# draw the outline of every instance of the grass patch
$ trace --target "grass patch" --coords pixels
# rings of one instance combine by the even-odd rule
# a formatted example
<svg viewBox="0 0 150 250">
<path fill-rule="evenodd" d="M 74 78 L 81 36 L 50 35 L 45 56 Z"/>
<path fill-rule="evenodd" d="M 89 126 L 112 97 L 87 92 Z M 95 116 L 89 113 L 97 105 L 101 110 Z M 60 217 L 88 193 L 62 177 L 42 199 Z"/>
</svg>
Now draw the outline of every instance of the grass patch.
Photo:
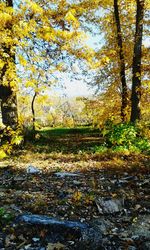
<svg viewBox="0 0 150 250">
<path fill-rule="evenodd" d="M 42 136 L 47 138 L 50 137 L 61 136 L 62 138 L 62 136 L 79 134 L 82 135 L 92 135 L 97 134 L 99 133 L 99 129 L 87 128 L 88 127 L 84 127 L 80 128 L 45 128 L 38 131 L 38 133 Z"/>
<path fill-rule="evenodd" d="M 33 147 L 33 150 L 40 153 L 44 152 L 45 153 L 51 153 L 55 152 L 60 153 L 58 152 L 67 153 L 72 153 L 76 154 L 85 152 L 90 152 L 92 147 L 96 146 L 101 144 L 100 136 L 100 132 L 99 129 L 96 129 L 84 127 L 82 127 L 77 128 L 45 128 L 38 131 L 37 132 L 35 139 L 27 140 L 27 143 L 26 148 Z"/>
</svg>

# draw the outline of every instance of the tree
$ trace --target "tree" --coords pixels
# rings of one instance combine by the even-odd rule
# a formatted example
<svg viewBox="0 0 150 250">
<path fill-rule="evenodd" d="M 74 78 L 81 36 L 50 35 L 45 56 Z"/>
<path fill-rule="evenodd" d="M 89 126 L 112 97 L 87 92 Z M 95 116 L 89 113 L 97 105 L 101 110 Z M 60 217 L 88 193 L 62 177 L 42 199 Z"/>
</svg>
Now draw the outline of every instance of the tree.
<svg viewBox="0 0 150 250">
<path fill-rule="evenodd" d="M 0 80 L 0 95 L 1 103 L 2 121 L 6 126 L 10 126 L 11 128 L 16 129 L 18 124 L 17 102 L 17 99 L 16 94 L 11 85 L 11 78 L 9 78 L 7 74 L 10 69 L 10 65 L 13 66 L 11 70 L 15 72 L 15 50 L 11 44 L 3 42 L 1 50 L 2 50 L 2 55 L 3 61 L 1 69 Z M 8 34 L 12 32 L 12 28 L 11 17 L 7 12 L 7 9 L 5 13 L 5 11 L 3 12 L 4 18 L 7 17 L 4 26 L 0 27 L 0 33 L 2 34 L 5 28 L 5 32 L 8 32 Z M 7 0 L 6 3 L 6 9 L 9 8 L 13 8 L 13 1 L 11 0 Z M 2 38 L 5 35 L 3 34 Z"/>
<path fill-rule="evenodd" d="M 132 83 L 131 105 L 131 122 L 135 122 L 141 118 L 140 102 L 141 100 L 141 69 L 142 49 L 142 43 L 143 29 L 144 9 L 145 1 L 143 0 L 136 0 L 137 7 L 136 16 L 136 30 L 135 35 L 134 50 L 133 61 L 132 70 L 133 74 Z"/>
<path fill-rule="evenodd" d="M 118 5 L 118 0 L 114 0 L 114 13 L 115 21 L 117 29 L 117 40 L 119 52 L 120 64 L 120 76 L 122 88 L 121 99 L 122 97 L 121 110 L 121 117 L 123 122 L 127 120 L 126 116 L 128 101 L 128 93 L 126 80 L 125 65 L 125 61 L 123 47 L 122 35 L 120 19 Z"/>
<path fill-rule="evenodd" d="M 142 39 L 143 33 L 146 39 L 147 34 L 146 27 L 149 23 L 148 18 L 150 2 L 146 0 L 133 1 L 129 0 L 115 0 L 111 1 L 104 1 L 104 5 L 100 0 L 99 5 L 103 10 L 103 14 L 101 17 L 98 7 L 95 12 L 90 11 L 89 20 L 95 25 L 97 23 L 104 34 L 105 43 L 95 54 L 95 61 L 105 56 L 109 58 L 108 63 L 103 65 L 99 63 L 99 72 L 97 69 L 93 82 L 99 86 L 100 91 L 108 91 L 111 86 L 121 88 L 120 95 L 122 99 L 121 106 L 121 115 L 123 121 L 129 119 L 133 122 L 140 119 L 140 108 L 141 96 L 144 89 L 149 87 L 142 84 L 147 81 L 149 77 L 148 68 L 148 52 L 143 45 L 143 52 L 142 49 Z M 143 60 L 144 64 L 141 67 L 141 61 L 143 54 L 144 56 Z M 129 89 L 132 81 L 132 91 Z M 106 2 L 108 3 L 107 10 L 105 7 Z M 148 12 L 144 17 L 144 10 Z M 136 24 L 136 33 L 135 30 L 135 22 Z M 131 103 L 130 100 L 130 92 L 131 94 Z M 130 106 L 131 108 L 131 115 L 130 112 Z M 119 54 L 119 60 L 117 59 Z M 115 19 L 112 18 L 113 15 Z M 112 97 L 110 96 L 110 101 Z"/>
<path fill-rule="evenodd" d="M 21 82 L 24 78 L 25 72 L 32 71 L 35 73 L 38 72 L 39 68 L 43 70 L 43 74 L 46 73 L 50 75 L 50 71 L 62 70 L 64 59 L 60 60 L 66 54 L 78 55 L 82 34 L 80 30 L 78 32 L 79 24 L 77 18 L 75 17 L 76 13 L 71 4 L 61 0 L 57 1 L 56 0 L 52 1 L 47 0 L 44 4 L 39 1 L 24 1 L 23 3 L 19 2 L 15 4 L 15 8 L 13 8 L 13 0 L 7 0 L 5 1 L 1 1 L 0 6 L 0 10 L 1 14 L 0 19 L 0 34 L 3 39 L 0 41 L 1 47 L 0 54 L 1 58 L 0 63 L 0 68 L 1 72 L 0 79 L 0 90 L 1 106 L 3 123 L 8 126 L 16 129 L 18 122 L 16 93 L 18 90 L 18 79 L 19 77 Z M 21 77 L 20 71 L 20 60 L 23 62 L 25 71 L 23 69 Z M 38 62 L 39 66 L 35 68 L 33 66 L 33 62 Z M 28 72 L 25 77 L 29 77 Z M 30 61 L 29 63 L 28 56 L 30 56 Z M 18 59 L 20 55 L 22 59 Z M 19 66 L 16 66 L 17 62 Z"/>
<path fill-rule="evenodd" d="M 121 118 L 123 122 L 128 120 L 129 101 L 128 94 L 129 91 L 127 86 L 128 82 L 128 74 L 126 78 L 126 69 L 127 71 L 131 68 L 132 46 L 132 37 L 133 28 L 128 29 L 128 23 L 130 22 L 126 23 L 131 13 L 127 13 L 126 9 L 126 1 L 122 0 L 114 0 L 110 1 L 94 1 L 93 11 L 88 9 L 88 23 L 92 22 L 92 25 L 96 26 L 96 31 L 99 36 L 103 33 L 104 35 L 103 39 L 104 41 L 103 45 L 98 49 L 97 47 L 94 56 L 93 65 L 91 65 L 95 67 L 94 77 L 90 82 L 90 84 L 98 86 L 97 90 L 102 92 L 102 94 L 108 90 L 110 93 L 109 88 L 114 85 L 114 92 L 117 87 L 119 90 L 120 96 L 120 100 L 117 104 L 121 106 L 120 110 Z M 131 50 L 129 55 L 127 48 Z M 110 95 L 110 99 L 112 98 Z"/>
</svg>

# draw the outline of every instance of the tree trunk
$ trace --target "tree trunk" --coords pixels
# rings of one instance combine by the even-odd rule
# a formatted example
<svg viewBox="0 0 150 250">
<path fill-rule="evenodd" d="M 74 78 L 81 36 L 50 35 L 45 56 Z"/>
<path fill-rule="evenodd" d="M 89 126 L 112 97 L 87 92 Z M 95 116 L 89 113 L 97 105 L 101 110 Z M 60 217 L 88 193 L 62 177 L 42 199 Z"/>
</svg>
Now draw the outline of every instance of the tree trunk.
<svg viewBox="0 0 150 250">
<path fill-rule="evenodd" d="M 1 105 L 2 119 L 3 124 L 7 125 L 5 126 L 10 126 L 11 128 L 15 130 L 17 127 L 18 123 L 17 106 L 17 102 L 16 95 L 12 93 L 11 95 L 7 95 L 7 97 L 5 98 L 3 97 L 1 101 Z"/>
<path fill-rule="evenodd" d="M 116 24 L 117 32 L 117 42 L 119 50 L 120 68 L 120 76 L 122 88 L 122 95 L 121 114 L 122 122 L 125 122 L 127 119 L 127 112 L 128 98 L 128 94 L 126 80 L 125 65 L 125 61 L 124 57 L 123 48 L 122 36 L 120 20 L 119 13 L 118 4 L 118 0 L 114 0 L 114 15 Z"/>
<path fill-rule="evenodd" d="M 31 105 L 32 115 L 32 121 L 33 131 L 35 135 L 35 129 L 36 131 L 35 124 L 35 112 L 34 107 L 35 99 L 37 95 L 36 91 L 33 97 Z"/>
<path fill-rule="evenodd" d="M 143 29 L 144 9 L 144 5 L 145 1 L 143 0 L 136 0 L 137 4 L 136 21 L 135 43 L 134 46 L 134 54 L 133 59 L 132 72 L 133 76 L 132 77 L 132 85 L 131 104 L 131 116 L 130 121 L 134 123 L 141 118 L 140 102 L 141 98 L 141 69 L 142 49 L 142 43 Z"/>
<path fill-rule="evenodd" d="M 7 61 L 6 61 L 1 72 L 0 79 L 0 91 L 1 107 L 2 117 L 2 121 L 6 126 L 10 126 L 12 129 L 16 129 L 18 125 L 18 120 L 17 105 L 17 101 L 16 94 L 11 88 L 9 84 L 6 86 L 3 85 L 3 80 L 7 71 Z M 11 47 L 8 47 L 4 45 L 2 46 L 5 53 L 9 56 L 9 60 L 13 61 L 15 65 L 15 54 L 11 52 Z M 13 7 L 13 1 L 11 0 L 7 0 L 6 2 L 7 6 L 12 7 Z M 7 28 L 10 29 L 11 29 L 11 27 Z M 10 27 L 10 24 L 9 25 Z"/>
</svg>

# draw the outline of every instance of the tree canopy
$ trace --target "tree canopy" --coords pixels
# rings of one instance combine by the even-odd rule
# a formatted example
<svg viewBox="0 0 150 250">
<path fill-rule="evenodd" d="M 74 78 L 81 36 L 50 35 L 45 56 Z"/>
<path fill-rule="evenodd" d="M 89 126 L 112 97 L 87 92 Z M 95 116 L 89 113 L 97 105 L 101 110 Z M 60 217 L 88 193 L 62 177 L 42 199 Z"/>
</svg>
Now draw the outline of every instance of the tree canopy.
<svg viewBox="0 0 150 250">
<path fill-rule="evenodd" d="M 70 75 L 70 79 L 81 76 L 89 85 L 97 88 L 97 94 L 95 96 L 97 103 L 103 103 L 103 112 L 98 111 L 98 114 L 103 113 L 103 117 L 97 117 L 97 121 L 101 118 L 106 121 L 105 117 L 118 121 L 126 122 L 130 121 L 134 123 L 142 118 L 147 112 L 148 106 L 145 111 L 145 102 L 149 97 L 149 64 L 148 66 L 149 47 L 145 45 L 144 41 L 148 38 L 149 32 L 149 18 L 150 5 L 148 0 L 139 0 L 133 1 L 127 0 L 97 1 L 69 1 L 65 0 L 53 1 L 15 1 L 8 0 L 0 2 L 0 31 L 1 39 L 0 43 L 1 47 L 0 52 L 0 92 L 2 119 L 3 123 L 11 128 L 16 129 L 19 123 L 20 116 L 19 109 L 21 96 L 24 98 L 30 95 L 30 105 L 33 117 L 32 120 L 34 125 L 35 119 L 35 106 L 37 95 L 45 96 L 49 93 L 52 86 L 59 82 L 63 85 L 60 72 Z M 97 35 L 97 44 L 94 46 L 87 45 L 87 38 L 89 34 L 91 38 Z M 72 65 L 77 62 L 78 66 L 77 72 L 73 72 Z M 115 107 L 116 113 L 111 111 L 110 106 Z M 110 112 L 107 117 L 107 107 Z"/>
</svg>

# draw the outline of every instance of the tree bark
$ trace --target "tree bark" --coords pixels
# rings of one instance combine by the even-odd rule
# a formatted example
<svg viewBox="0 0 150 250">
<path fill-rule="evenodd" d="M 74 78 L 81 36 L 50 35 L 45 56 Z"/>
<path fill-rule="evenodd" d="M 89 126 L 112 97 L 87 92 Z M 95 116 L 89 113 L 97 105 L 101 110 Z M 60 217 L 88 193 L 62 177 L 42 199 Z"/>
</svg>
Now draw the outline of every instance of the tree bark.
<svg viewBox="0 0 150 250">
<path fill-rule="evenodd" d="M 141 98 L 141 70 L 142 50 L 142 45 L 143 27 L 144 11 L 144 7 L 145 1 L 143 0 L 136 0 L 137 4 L 136 19 L 136 28 L 135 37 L 134 52 L 132 70 L 132 85 L 131 104 L 131 116 L 130 120 L 133 124 L 134 123 L 138 120 L 140 120 L 141 116 L 140 102 Z"/>
<path fill-rule="evenodd" d="M 114 15 L 116 24 L 117 32 L 117 42 L 119 50 L 120 68 L 120 76 L 122 88 L 122 93 L 121 95 L 122 99 L 121 110 L 121 114 L 122 122 L 125 122 L 127 119 L 127 112 L 128 98 L 128 94 L 126 81 L 125 64 L 125 60 L 123 50 L 123 45 L 122 36 L 120 20 L 118 4 L 118 0 L 114 0 Z"/>
<path fill-rule="evenodd" d="M 34 107 L 35 99 L 37 95 L 36 91 L 33 97 L 31 105 L 32 115 L 32 120 L 33 132 L 35 133 L 36 128 L 35 125 L 35 112 Z"/>
<path fill-rule="evenodd" d="M 9 83 L 7 84 L 9 85 L 5 86 L 3 84 L 3 80 L 7 71 L 7 61 L 6 61 L 1 72 L 0 79 L 0 91 L 1 107 L 2 117 L 2 121 L 6 126 L 10 126 L 12 129 L 16 129 L 18 125 L 18 121 L 17 104 L 17 99 L 16 94 L 12 89 Z M 11 52 L 11 47 L 8 47 L 4 45 L 2 46 L 5 53 L 9 56 L 9 60 L 13 61 L 15 65 L 15 54 Z M 7 0 L 6 3 L 7 6 L 12 7 L 13 7 L 13 1 L 11 0 Z M 8 29 L 11 29 L 10 24 Z"/>
<path fill-rule="evenodd" d="M 13 0 L 6 0 L 6 5 L 10 7 L 13 7 Z"/>
<path fill-rule="evenodd" d="M 7 125 L 5 126 L 10 126 L 11 128 L 15 130 L 16 129 L 18 124 L 17 107 L 17 102 L 16 95 L 12 93 L 11 95 L 7 95 L 7 97 L 5 98 L 3 97 L 1 101 L 1 105 L 2 119 L 3 124 Z"/>
</svg>

